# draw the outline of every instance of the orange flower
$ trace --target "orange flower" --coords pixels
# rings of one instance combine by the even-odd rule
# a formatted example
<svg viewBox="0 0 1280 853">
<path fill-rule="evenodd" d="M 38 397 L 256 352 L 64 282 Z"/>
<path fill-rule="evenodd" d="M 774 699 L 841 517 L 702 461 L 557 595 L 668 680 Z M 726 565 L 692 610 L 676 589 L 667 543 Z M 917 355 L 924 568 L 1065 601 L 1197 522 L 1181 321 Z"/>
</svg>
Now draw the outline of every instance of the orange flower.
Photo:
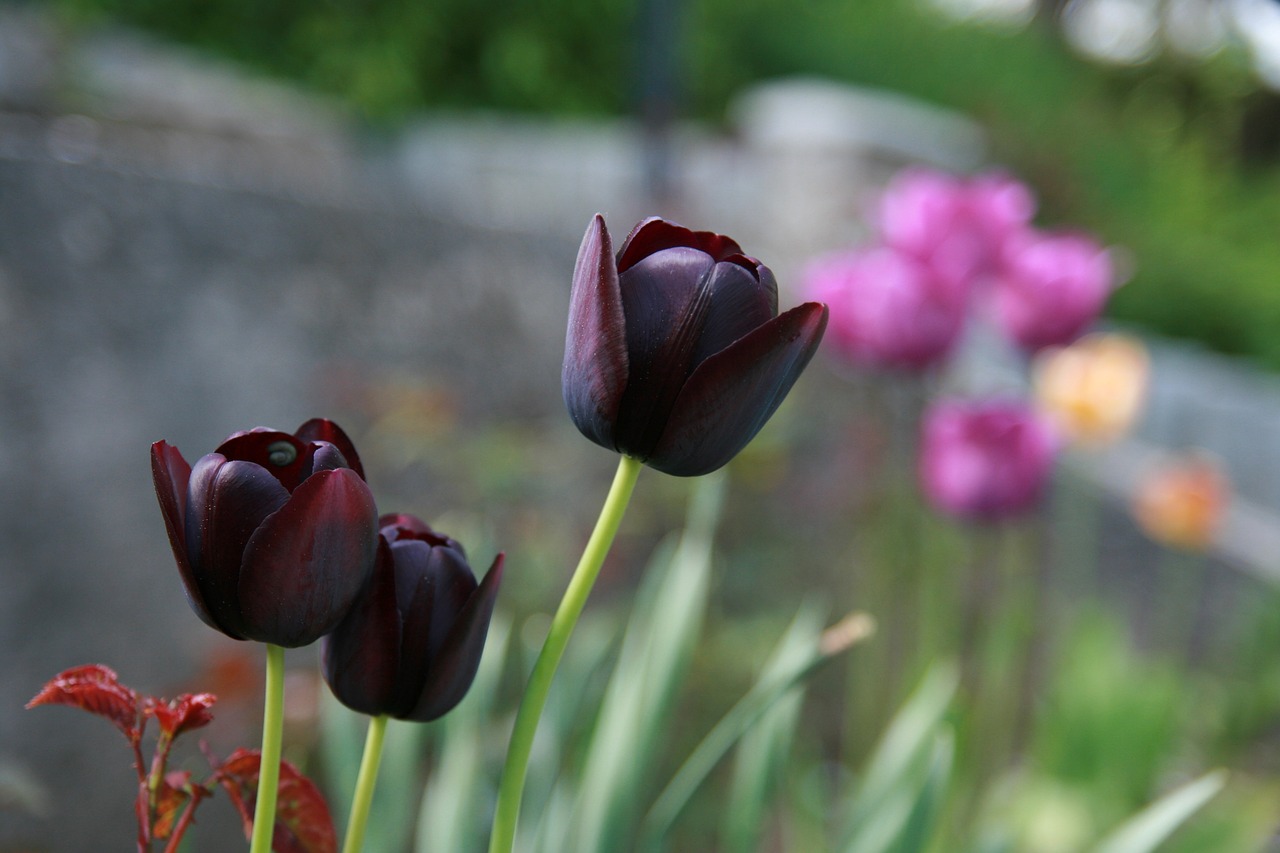
<svg viewBox="0 0 1280 853">
<path fill-rule="evenodd" d="M 1141 342 L 1129 336 L 1110 333 L 1094 333 L 1067 347 L 1046 350 L 1036 360 L 1033 371 L 1035 391 L 1039 403 L 1069 440 L 1083 444 L 1104 445 L 1119 439 L 1133 424 L 1145 400 L 1149 368 L 1149 357 Z"/>
<path fill-rule="evenodd" d="M 1189 453 L 1179 458 L 1170 460 L 1151 470 L 1139 484 L 1133 499 L 1132 509 L 1135 520 L 1148 536 L 1164 545 L 1195 551 L 1205 551 L 1214 541 L 1230 497 L 1230 483 L 1218 462 L 1204 453 Z"/>
</svg>

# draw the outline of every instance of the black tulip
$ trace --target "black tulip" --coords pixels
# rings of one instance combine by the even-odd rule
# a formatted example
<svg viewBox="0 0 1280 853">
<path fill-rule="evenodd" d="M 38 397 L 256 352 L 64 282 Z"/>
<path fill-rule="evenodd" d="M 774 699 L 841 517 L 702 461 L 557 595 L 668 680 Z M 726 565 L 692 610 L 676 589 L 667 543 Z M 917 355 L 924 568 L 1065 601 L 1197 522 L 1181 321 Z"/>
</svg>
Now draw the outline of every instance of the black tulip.
<svg viewBox="0 0 1280 853">
<path fill-rule="evenodd" d="M 712 472 L 729 462 L 759 431 L 784 398 L 817 349 L 827 323 L 827 306 L 809 302 L 778 315 L 776 282 L 769 268 L 745 254 L 733 239 L 709 232 L 696 232 L 655 217 L 638 224 L 615 255 L 603 217 L 596 215 L 586 231 L 575 267 L 562 379 L 563 396 L 574 424 L 592 441 L 673 475 L 692 476 Z"/>
<path fill-rule="evenodd" d="M 377 561 L 371 582 L 343 622 L 323 642 L 323 673 L 335 696 L 349 708 L 370 715 L 425 722 L 446 714 L 462 699 L 474 679 L 480 661 L 502 575 L 503 555 L 499 554 L 481 583 L 477 583 L 460 543 L 436 533 L 418 518 L 405 514 L 383 515 Z"/>
<path fill-rule="evenodd" d="M 177 449 L 162 441 L 153 444 L 151 454 L 154 485 L 190 606 L 205 623 L 236 639 L 247 639 L 289 647 L 305 646 L 332 630 L 344 617 L 371 574 L 378 540 L 376 508 L 352 443 L 341 429 L 329 421 L 316 419 L 303 424 L 295 434 L 261 428 L 235 434 L 190 467 Z"/>
</svg>

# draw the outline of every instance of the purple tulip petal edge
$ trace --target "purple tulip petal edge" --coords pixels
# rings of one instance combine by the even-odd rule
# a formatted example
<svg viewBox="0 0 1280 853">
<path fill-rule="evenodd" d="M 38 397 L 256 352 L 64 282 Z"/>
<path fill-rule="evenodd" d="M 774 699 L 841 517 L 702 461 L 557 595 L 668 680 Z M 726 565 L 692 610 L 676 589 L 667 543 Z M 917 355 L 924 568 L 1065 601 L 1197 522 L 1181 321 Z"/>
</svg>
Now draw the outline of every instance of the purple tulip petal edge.
<svg viewBox="0 0 1280 853">
<path fill-rule="evenodd" d="M 345 432 L 335 423 L 326 419 L 314 418 L 299 426 L 294 435 L 303 442 L 312 442 L 323 441 L 334 445 L 341 453 L 348 466 L 358 474 L 362 479 L 366 479 L 364 470 L 354 444 Z"/>
<path fill-rule="evenodd" d="M 602 217 L 598 213 L 588 227 L 583 239 L 575 266 L 562 375 L 562 388 L 566 406 L 573 421 L 586 436 L 605 447 L 613 447 L 613 425 L 616 421 L 618 405 L 627 384 L 629 364 L 625 326 L 618 276 L 610 237 Z"/>
<path fill-rule="evenodd" d="M 420 703 L 404 719 L 426 722 L 439 718 L 455 707 L 463 698 L 474 680 L 481 658 L 502 577 L 505 555 L 500 553 L 458 616 L 458 620 L 432 662 L 422 691 Z"/>
<path fill-rule="evenodd" d="M 152 444 L 151 453 L 153 480 L 172 549 L 188 601 L 194 612 L 204 623 L 217 630 L 223 630 L 216 623 L 202 597 L 186 552 L 185 533 L 185 507 L 191 468 L 178 449 L 161 440 Z"/>
</svg>

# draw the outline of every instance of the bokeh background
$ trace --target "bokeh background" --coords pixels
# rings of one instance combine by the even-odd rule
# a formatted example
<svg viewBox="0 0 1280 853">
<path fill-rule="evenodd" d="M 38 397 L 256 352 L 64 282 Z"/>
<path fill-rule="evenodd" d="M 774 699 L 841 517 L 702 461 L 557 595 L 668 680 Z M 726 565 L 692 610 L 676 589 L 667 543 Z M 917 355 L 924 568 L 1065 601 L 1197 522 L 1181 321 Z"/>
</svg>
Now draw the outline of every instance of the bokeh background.
<svg viewBox="0 0 1280 853">
<path fill-rule="evenodd" d="M 1018 738 L 990 752 L 982 727 L 958 711 L 960 791 L 946 821 L 952 843 L 988 813 L 1002 816 L 1016 850 L 1069 851 L 1178 782 L 1220 765 L 1233 771 L 1228 788 L 1168 850 L 1269 850 L 1280 818 L 1280 401 L 1280 6 L 1269 0 L 813 0 L 484 3 L 54 0 L 0 5 L 0 698 L 0 851 L 119 849 L 132 838 L 130 754 L 102 722 L 66 709 L 21 709 L 47 678 L 76 663 L 104 662 L 146 692 L 214 691 L 222 698 L 207 736 L 215 752 L 257 742 L 261 676 L 256 651 L 205 629 L 185 604 L 152 491 L 146 451 L 163 438 L 194 460 L 234 430 L 331 416 L 354 436 L 382 508 L 416 512 L 466 542 L 477 565 L 508 552 L 503 608 L 527 645 L 558 597 L 611 476 L 612 457 L 579 437 L 563 413 L 558 382 L 571 270 L 583 227 L 600 210 L 617 236 L 651 213 L 732 235 L 775 270 L 790 305 L 813 256 L 868 240 L 868 212 L 890 178 L 909 165 L 967 174 L 1000 167 L 1033 189 L 1042 223 L 1086 230 L 1112 248 L 1123 279 L 1099 324 L 1136 336 L 1150 356 L 1150 384 L 1132 432 L 1106 449 L 1072 449 L 1059 458 L 1051 491 L 1031 518 L 981 529 L 940 518 L 921 501 L 915 472 L 918 419 L 929 399 L 955 388 L 1029 394 L 1027 363 L 978 332 L 944 373 L 921 379 L 857 369 L 824 350 L 771 425 L 731 468 L 706 630 L 672 723 L 669 768 L 746 688 L 795 610 L 812 597 L 877 616 L 878 635 L 811 682 L 790 774 L 815 785 L 851 772 L 931 661 L 959 654 L 973 624 L 1007 625 L 968 672 L 1015 672 Z M 654 542 L 682 524 L 688 483 L 648 472 L 592 605 L 604 615 L 597 637 L 614 637 Z M 1130 512 L 1150 473 L 1189 450 L 1208 455 L 1229 499 L 1209 505 L 1203 537 L 1164 539 Z M 292 758 L 322 777 L 324 688 L 314 677 L 314 649 L 290 655 Z M 235 849 L 238 828 L 229 806 L 216 800 L 203 810 L 191 850 Z M 793 849 L 806 786 L 797 784 L 757 849 Z M 674 848 L 716 850 L 711 793 Z M 1009 649 L 1037 649 L 1026 678 Z"/>
</svg>

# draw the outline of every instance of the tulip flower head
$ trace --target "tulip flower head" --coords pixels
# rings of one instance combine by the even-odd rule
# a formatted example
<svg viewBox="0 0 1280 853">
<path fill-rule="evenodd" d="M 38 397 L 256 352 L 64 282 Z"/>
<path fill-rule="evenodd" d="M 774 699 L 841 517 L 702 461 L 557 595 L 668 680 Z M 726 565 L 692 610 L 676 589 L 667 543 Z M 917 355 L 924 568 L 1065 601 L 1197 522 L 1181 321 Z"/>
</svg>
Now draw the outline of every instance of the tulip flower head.
<svg viewBox="0 0 1280 853">
<path fill-rule="evenodd" d="M 1059 445 L 1050 424 L 1029 406 L 1018 400 L 997 399 L 974 402 L 946 400 L 934 404 L 926 413 L 923 428 L 920 468 L 921 486 L 928 501 L 942 513 L 967 521 L 998 521 L 1027 512 L 1039 503 L 1047 484 Z"/>
<path fill-rule="evenodd" d="M 1149 371 L 1149 357 L 1141 342 L 1125 335 L 1098 333 L 1089 335 L 1064 348 L 1049 348 L 1038 354 L 1033 367 L 1034 385 L 1037 401 L 1068 439 L 1098 447 L 1116 441 L 1130 429 L 1142 408 L 1146 394 Z"/>
<path fill-rule="evenodd" d="M 615 256 L 603 218 L 597 214 L 587 228 L 575 267 L 562 379 L 564 400 L 577 429 L 596 443 L 679 477 L 706 474 L 723 466 L 755 436 L 783 400 L 817 348 L 827 323 L 827 306 L 810 302 L 778 315 L 776 282 L 769 268 L 745 254 L 733 239 L 709 232 L 697 232 L 655 217 L 637 224 Z"/>
<path fill-rule="evenodd" d="M 1220 462 L 1205 453 L 1189 453 L 1182 457 L 1168 460 L 1150 470 L 1139 483 L 1132 501 L 1133 516 L 1140 527 L 1153 540 L 1168 546 L 1196 552 L 1207 550 L 1215 540 L 1230 500 L 1231 486 Z"/>
<path fill-rule="evenodd" d="M 1010 236 L 1028 227 L 1035 210 L 1035 199 L 1025 185 L 1004 175 L 995 173 L 967 179 L 928 169 L 912 168 L 897 175 L 882 195 L 877 213 L 877 229 L 884 244 L 912 256 L 933 269 L 934 274 L 954 283 L 969 283 L 992 274 L 998 265 L 1001 247 Z"/>
<path fill-rule="evenodd" d="M 945 359 L 960 338 L 967 313 L 968 282 L 963 279 L 947 279 L 936 274 L 931 267 L 911 255 L 887 246 L 867 250 L 836 253 L 815 260 L 805 272 L 805 292 L 809 298 L 828 304 L 831 315 L 831 340 L 838 353 L 853 363 L 874 368 L 923 370 Z"/>
<path fill-rule="evenodd" d="M 1029 232 L 1007 243 L 995 291 L 996 319 L 1009 338 L 1026 350 L 1033 351 L 1049 346 L 1069 344 L 1085 332 L 1100 314 L 1115 285 L 1115 274 L 1110 253 L 1091 237 L 1082 234 Z"/>
<path fill-rule="evenodd" d="M 348 707 L 369 715 L 426 722 L 444 715 L 462 699 L 474 679 L 482 654 L 502 574 L 503 555 L 499 554 L 481 583 L 477 583 L 460 543 L 436 533 L 418 518 L 403 513 L 382 516 L 377 562 L 371 582 L 343 622 L 323 642 L 323 673 L 335 696 Z"/>
<path fill-rule="evenodd" d="M 236 433 L 190 467 L 177 449 L 160 440 L 151 449 L 154 485 L 190 606 L 205 623 L 236 639 L 248 639 L 286 647 L 307 645 L 332 630 L 343 618 L 371 574 L 377 543 L 377 513 L 355 449 L 345 433 L 330 421 L 315 419 L 304 424 L 293 434 L 262 428 Z"/>
</svg>

